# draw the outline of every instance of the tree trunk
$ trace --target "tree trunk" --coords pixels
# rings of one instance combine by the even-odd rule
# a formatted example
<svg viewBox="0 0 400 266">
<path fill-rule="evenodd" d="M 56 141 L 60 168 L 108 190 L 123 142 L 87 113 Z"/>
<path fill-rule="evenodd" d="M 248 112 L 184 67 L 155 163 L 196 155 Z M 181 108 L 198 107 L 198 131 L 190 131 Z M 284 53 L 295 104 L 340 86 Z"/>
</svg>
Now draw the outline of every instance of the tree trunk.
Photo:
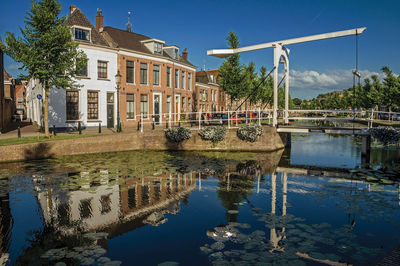
<svg viewBox="0 0 400 266">
<path fill-rule="evenodd" d="M 49 90 L 48 88 L 45 88 L 45 94 L 44 111 L 44 123 L 45 137 L 49 138 L 50 137 L 49 130 L 48 110 Z"/>
</svg>

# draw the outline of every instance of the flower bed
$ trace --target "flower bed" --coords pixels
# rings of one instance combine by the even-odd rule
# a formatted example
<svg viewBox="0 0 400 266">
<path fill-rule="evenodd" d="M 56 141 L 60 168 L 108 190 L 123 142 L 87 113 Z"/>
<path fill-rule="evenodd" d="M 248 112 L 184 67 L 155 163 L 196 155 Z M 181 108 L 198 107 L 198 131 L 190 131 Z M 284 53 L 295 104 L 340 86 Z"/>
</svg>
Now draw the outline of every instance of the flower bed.
<svg viewBox="0 0 400 266">
<path fill-rule="evenodd" d="M 226 128 L 222 126 L 209 126 L 211 127 L 206 127 L 201 129 L 199 132 L 199 134 L 203 140 L 209 140 L 213 142 L 215 144 L 218 142 L 222 141 L 225 138 L 226 134 Z"/>
<path fill-rule="evenodd" d="M 239 138 L 239 139 L 250 142 L 254 142 L 258 140 L 258 139 L 263 133 L 264 132 L 261 126 L 257 124 L 248 124 L 243 126 L 242 126 L 238 129 L 237 134 L 237 135 Z"/>
<path fill-rule="evenodd" d="M 178 143 L 183 141 L 192 137 L 192 133 L 190 129 L 181 127 L 176 127 L 178 128 L 170 128 L 165 131 L 166 138 L 170 140 L 170 141 Z"/>
<path fill-rule="evenodd" d="M 400 139 L 400 134 L 397 130 L 392 127 L 379 127 L 377 128 L 372 128 L 369 130 L 373 139 L 377 140 L 385 145 L 398 143 Z"/>
</svg>

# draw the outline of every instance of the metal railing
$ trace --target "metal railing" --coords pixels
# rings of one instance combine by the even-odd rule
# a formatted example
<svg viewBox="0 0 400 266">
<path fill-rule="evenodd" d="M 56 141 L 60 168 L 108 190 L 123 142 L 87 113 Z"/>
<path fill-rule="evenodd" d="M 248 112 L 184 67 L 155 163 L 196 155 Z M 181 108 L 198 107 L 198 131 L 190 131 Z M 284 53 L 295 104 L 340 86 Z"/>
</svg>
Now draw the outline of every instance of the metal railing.
<svg viewBox="0 0 400 266">
<path fill-rule="evenodd" d="M 163 127 L 168 128 L 179 126 L 184 127 L 189 127 L 193 130 L 199 130 L 205 126 L 218 125 L 227 126 L 227 128 L 238 128 L 240 124 L 254 123 L 266 125 L 272 125 L 273 119 L 273 109 L 247 109 L 249 110 L 235 111 L 228 110 L 224 111 L 209 111 L 187 112 L 151 114 L 146 114 L 142 113 L 135 116 L 137 123 L 137 130 L 143 131 L 144 127 L 152 126 L 152 129 Z M 400 112 L 391 112 L 377 111 L 373 109 L 371 110 L 282 110 L 278 110 L 277 115 L 277 119 L 283 122 L 290 121 L 332 121 L 367 122 L 368 128 L 372 127 L 374 122 L 387 122 L 400 121 Z"/>
<path fill-rule="evenodd" d="M 263 124 L 272 124 L 272 117 L 273 109 L 267 109 L 262 111 L 259 109 L 250 109 L 252 110 L 236 111 L 210 111 L 204 112 L 200 111 L 196 112 L 187 112 L 152 114 L 143 114 L 143 113 L 136 115 L 137 125 L 137 130 L 143 131 L 144 127 L 151 126 L 153 130 L 157 127 L 169 128 L 178 126 L 183 127 L 189 127 L 193 130 L 200 130 L 202 127 L 207 126 L 220 125 L 229 128 L 237 128 L 242 124 L 252 123 Z"/>
</svg>

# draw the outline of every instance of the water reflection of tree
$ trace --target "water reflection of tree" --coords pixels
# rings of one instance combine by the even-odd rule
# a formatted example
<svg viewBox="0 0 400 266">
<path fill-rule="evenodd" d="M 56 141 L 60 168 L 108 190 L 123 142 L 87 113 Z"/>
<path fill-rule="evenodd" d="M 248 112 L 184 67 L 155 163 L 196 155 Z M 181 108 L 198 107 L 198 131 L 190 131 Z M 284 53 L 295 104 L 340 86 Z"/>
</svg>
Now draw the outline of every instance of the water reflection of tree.
<svg viewBox="0 0 400 266">
<path fill-rule="evenodd" d="M 220 198 L 222 206 L 227 210 L 226 217 L 229 222 L 237 222 L 238 213 L 236 212 L 240 203 L 244 201 L 248 201 L 248 196 L 253 193 L 253 186 L 255 181 L 262 171 L 260 165 L 258 165 L 256 161 L 245 161 L 237 164 L 235 173 L 227 173 L 224 177 L 220 179 L 218 187 L 218 197 Z"/>
</svg>

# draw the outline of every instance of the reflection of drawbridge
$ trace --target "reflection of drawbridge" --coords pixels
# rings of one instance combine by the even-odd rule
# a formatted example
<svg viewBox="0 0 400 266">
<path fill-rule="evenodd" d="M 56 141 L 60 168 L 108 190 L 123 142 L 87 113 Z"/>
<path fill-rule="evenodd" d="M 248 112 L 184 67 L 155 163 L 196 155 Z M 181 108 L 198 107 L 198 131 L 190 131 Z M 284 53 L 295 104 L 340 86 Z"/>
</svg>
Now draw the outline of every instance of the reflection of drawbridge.
<svg viewBox="0 0 400 266">
<path fill-rule="evenodd" d="M 284 251 L 284 247 L 280 242 L 286 238 L 285 233 L 285 227 L 281 227 L 283 228 L 271 228 L 270 231 L 270 241 L 273 246 L 274 247 L 270 250 L 271 252 L 278 251 Z M 271 174 L 271 214 L 274 215 L 276 214 L 276 173 Z M 287 174 L 285 171 L 282 176 L 283 182 L 282 209 L 282 216 L 286 216 L 287 194 Z"/>
</svg>

